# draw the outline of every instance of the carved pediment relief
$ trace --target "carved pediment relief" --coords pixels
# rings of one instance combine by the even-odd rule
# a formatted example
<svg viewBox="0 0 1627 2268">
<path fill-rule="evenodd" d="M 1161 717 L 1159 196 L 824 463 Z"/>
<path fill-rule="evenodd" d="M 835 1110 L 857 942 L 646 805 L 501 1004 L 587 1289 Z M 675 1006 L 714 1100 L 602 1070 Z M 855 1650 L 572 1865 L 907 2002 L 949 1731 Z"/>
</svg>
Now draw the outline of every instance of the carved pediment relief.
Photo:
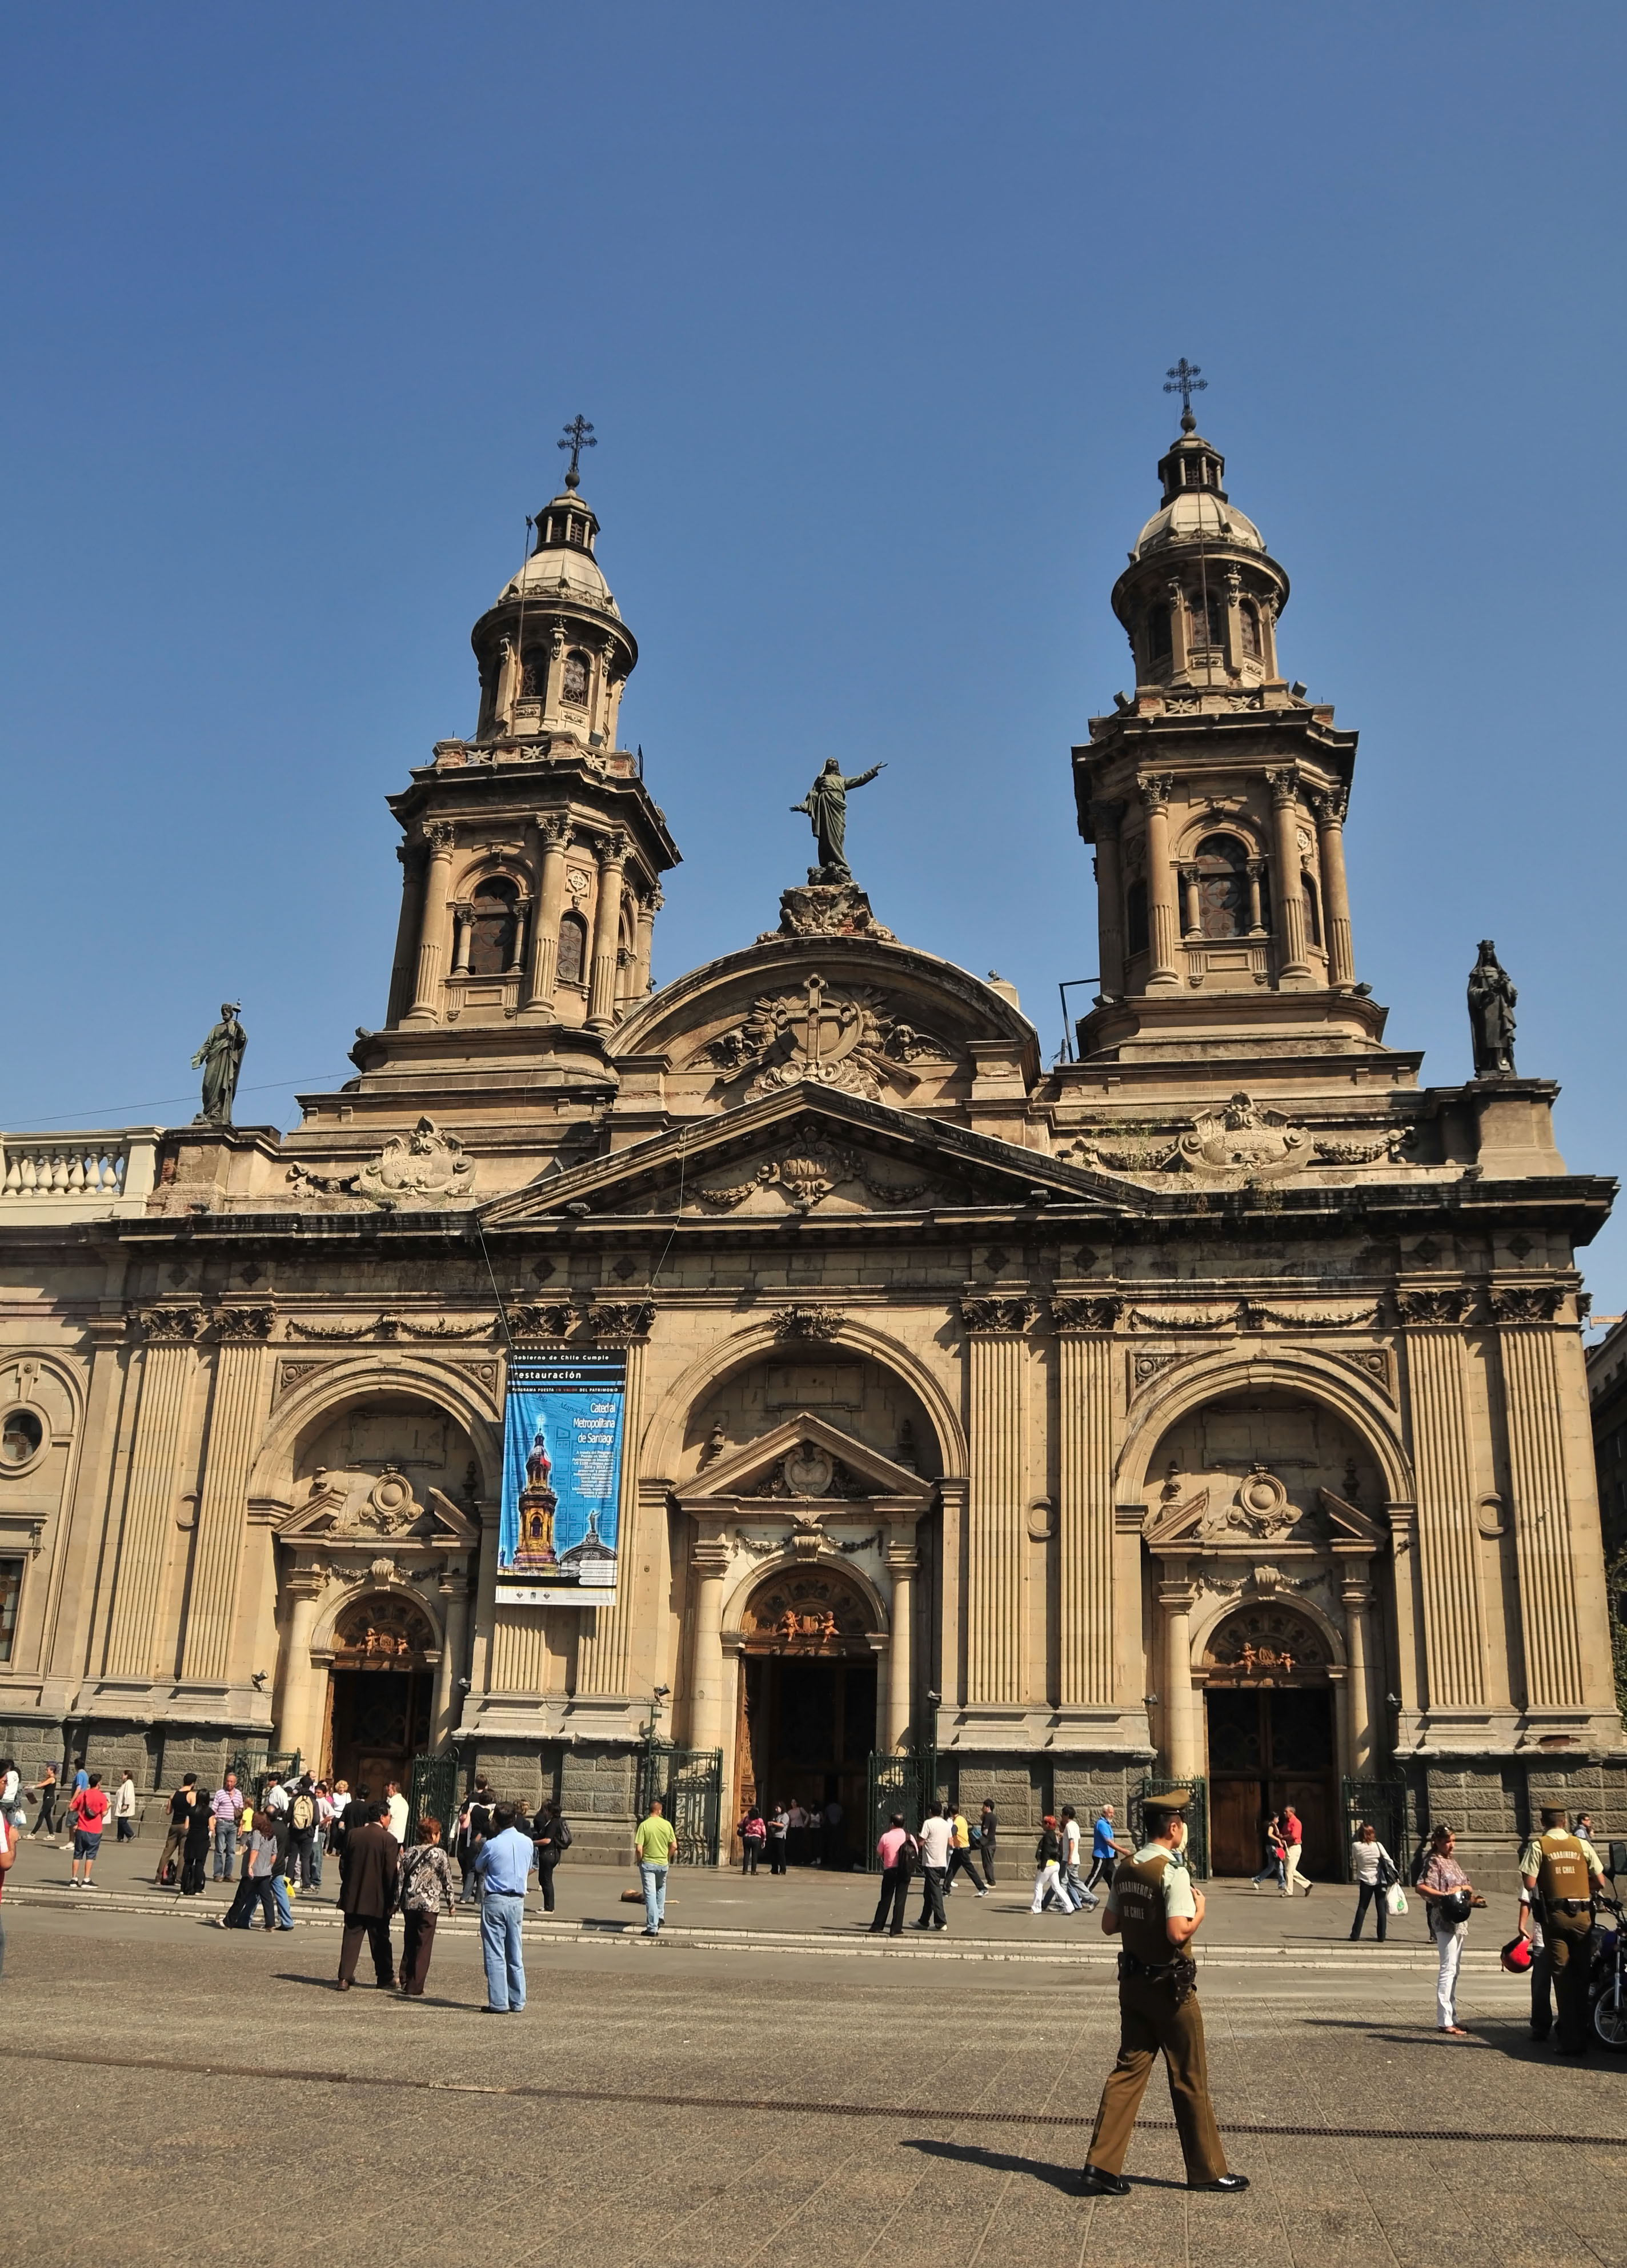
<svg viewBox="0 0 1627 2268">
<path fill-rule="evenodd" d="M 1204 1655 L 1210 1682 L 1273 1684 L 1290 1680 L 1295 1683 L 1321 1682 L 1332 1660 L 1328 1640 L 1308 1616 L 1288 1607 L 1263 1601 L 1225 1618 L 1212 1635 Z"/>
<path fill-rule="evenodd" d="M 1154 1548 L 1167 1548 L 1179 1541 L 1200 1544 L 1259 1542 L 1276 1543 L 1290 1536 L 1304 1517 L 1303 1508 L 1294 1504 L 1284 1483 L 1263 1464 L 1256 1464 L 1235 1484 L 1227 1477 L 1190 1491 L 1174 1469 L 1163 1487 L 1159 1506 L 1148 1513 L 1143 1533 Z"/>
<path fill-rule="evenodd" d="M 695 1185 L 694 1198 L 698 1208 L 718 1212 L 789 1209 L 806 1216 L 829 1197 L 842 1194 L 853 1203 L 901 1207 L 929 1204 L 951 1194 L 951 1185 L 934 1176 L 912 1176 L 895 1161 L 877 1160 L 848 1145 L 834 1142 L 815 1127 L 798 1134 L 762 1157 L 749 1174 L 725 1182 L 699 1182 Z"/>
<path fill-rule="evenodd" d="M 1127 1140 L 1082 1138 L 1070 1153 L 1080 1163 L 1109 1172 L 1136 1175 L 1189 1173 L 1211 1182 L 1258 1182 L 1312 1167 L 1348 1167 L 1385 1161 L 1400 1164 L 1416 1138 L 1410 1126 L 1384 1128 L 1373 1134 L 1320 1136 L 1286 1114 L 1257 1101 L 1240 1090 L 1219 1108 L 1196 1115 L 1184 1130 L 1178 1125 Z"/>
<path fill-rule="evenodd" d="M 383 1542 L 419 1550 L 468 1550 L 477 1546 L 479 1531 L 468 1514 L 437 1487 L 427 1490 L 427 1501 L 419 1500 L 407 1475 L 388 1465 L 381 1474 L 354 1471 L 320 1472 L 313 1478 L 306 1501 L 281 1522 L 278 1534 L 285 1543 L 339 1549 L 370 1549 Z"/>
<path fill-rule="evenodd" d="M 806 1410 L 755 1440 L 707 1461 L 692 1483 L 677 1492 L 682 1507 L 700 1512 L 725 1500 L 758 1500 L 818 1504 L 886 1499 L 925 1509 L 933 1484 Z"/>
<path fill-rule="evenodd" d="M 814 973 L 794 990 L 759 996 L 745 1016 L 704 1043 L 698 1056 L 726 1082 L 747 1079 L 746 1098 L 806 1083 L 825 1085 L 879 1100 L 889 1082 L 908 1092 L 916 1083 L 908 1068 L 917 1063 L 951 1067 L 962 1061 L 961 1051 L 944 1038 L 908 1020 L 885 993 L 873 986 L 833 983 Z"/>
</svg>

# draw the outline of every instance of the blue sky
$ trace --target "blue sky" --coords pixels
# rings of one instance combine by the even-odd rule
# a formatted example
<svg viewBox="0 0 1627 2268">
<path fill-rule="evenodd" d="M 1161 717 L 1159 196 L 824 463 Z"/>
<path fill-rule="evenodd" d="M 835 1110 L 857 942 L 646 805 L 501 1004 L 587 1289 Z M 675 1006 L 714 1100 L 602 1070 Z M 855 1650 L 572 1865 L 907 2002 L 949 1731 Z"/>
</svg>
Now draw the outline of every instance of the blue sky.
<svg viewBox="0 0 1627 2268">
<path fill-rule="evenodd" d="M 4 33 L 4 450 L 10 538 L 0 570 L 0 727 L 5 737 L 11 1042 L 0 1123 L 18 1129 L 190 1116 L 190 1057 L 225 997 L 241 998 L 249 1039 L 239 1119 L 290 1123 L 293 1088 L 343 1075 L 353 1027 L 381 1020 L 400 880 L 384 795 L 475 712 L 468 629 L 519 561 L 525 518 L 558 483 L 557 430 L 579 409 L 599 429 L 583 483 L 604 525 L 600 555 L 643 652 L 622 714 L 685 853 L 656 932 L 658 978 L 750 940 L 809 857 L 794 803 L 826 755 L 890 768 L 854 805 L 849 849 L 881 917 L 909 941 L 1014 979 L 1054 1050 L 1057 982 L 1094 968 L 1093 888 L 1072 814 L 1067 751 L 1130 674 L 1107 592 L 1157 493 L 1152 466 L 1174 429 L 1162 373 L 1183 352 L 1204 368 L 1202 423 L 1295 587 L 1280 633 L 1284 666 L 1363 733 L 1349 838 L 1358 967 L 1438 1082 L 1469 1073 L 1463 980 L 1486 934 L 1520 986 L 1520 1068 L 1561 1079 L 1560 1143 L 1572 1166 L 1610 1172 L 1622 1158 L 1617 528 L 1623 515 L 1619 105 L 1627 22 L 1619 7 L 1167 8 L 494 4 L 17 11 Z M 1627 1307 L 1627 1245 L 1611 1230 L 1587 1263 L 1600 1307 Z"/>
</svg>

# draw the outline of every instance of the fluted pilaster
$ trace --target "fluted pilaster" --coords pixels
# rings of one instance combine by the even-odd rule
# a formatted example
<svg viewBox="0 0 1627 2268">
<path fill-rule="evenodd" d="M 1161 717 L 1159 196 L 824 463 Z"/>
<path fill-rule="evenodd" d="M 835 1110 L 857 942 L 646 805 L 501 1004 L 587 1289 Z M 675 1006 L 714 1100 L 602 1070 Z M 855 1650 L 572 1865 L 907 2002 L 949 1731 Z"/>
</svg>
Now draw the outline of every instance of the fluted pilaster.
<svg viewBox="0 0 1627 2268">
<path fill-rule="evenodd" d="M 968 1333 L 970 1485 L 968 1530 L 968 1699 L 972 1703 L 1012 1704 L 1020 1699 L 1024 1457 L 1027 1348 L 1021 1333 L 1035 1311 L 1027 1299 L 963 1300 L 961 1314 Z"/>
<path fill-rule="evenodd" d="M 229 1676 L 239 1577 L 247 1531 L 247 1484 L 257 1442 L 266 1364 L 264 1349 L 275 1319 L 269 1307 L 226 1311 L 215 1318 L 218 1339 L 181 1656 L 181 1676 L 189 1681 L 220 1683 Z"/>
<path fill-rule="evenodd" d="M 1404 1324 L 1418 1496 L 1417 1540 L 1422 1584 L 1430 1708 L 1479 1708 L 1487 1705 L 1484 1605 L 1473 1506 L 1474 1471 L 1461 1328 L 1469 1295 L 1459 1290 L 1402 1293 L 1399 1303 Z"/>
<path fill-rule="evenodd" d="M 141 1359 L 141 1380 L 120 1535 L 107 1644 L 107 1675 L 116 1678 L 150 1678 L 157 1674 L 159 1618 L 170 1528 L 178 1498 L 187 1419 L 196 1362 L 194 1343 L 205 1321 L 200 1309 L 151 1310 L 143 1319 L 145 1340 Z"/>
<path fill-rule="evenodd" d="M 1059 1334 L 1059 1477 L 1060 1701 L 1064 1706 L 1110 1706 L 1117 1700 L 1112 1438 L 1111 1333 L 1121 1303 L 1115 1298 L 1058 1299 L 1051 1304 Z"/>
<path fill-rule="evenodd" d="M 1562 1295 L 1557 1286 L 1494 1292 L 1491 1302 L 1500 1350 L 1515 1532 L 1528 1705 L 1534 1708 L 1571 1708 L 1583 1705 L 1585 1685 L 1579 1630 L 1573 1543 L 1560 1420 L 1561 1390 L 1555 1355 L 1553 1318 Z"/>
</svg>

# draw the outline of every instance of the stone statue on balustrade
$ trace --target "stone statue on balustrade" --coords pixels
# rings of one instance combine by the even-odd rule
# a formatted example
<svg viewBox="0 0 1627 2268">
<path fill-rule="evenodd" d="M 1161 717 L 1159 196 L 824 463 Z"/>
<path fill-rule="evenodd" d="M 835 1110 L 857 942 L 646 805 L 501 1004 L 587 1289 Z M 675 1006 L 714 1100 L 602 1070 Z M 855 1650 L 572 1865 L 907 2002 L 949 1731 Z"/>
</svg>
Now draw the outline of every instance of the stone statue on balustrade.
<svg viewBox="0 0 1627 2268">
<path fill-rule="evenodd" d="M 829 758 L 803 801 L 790 809 L 809 816 L 815 834 L 821 864 L 807 873 L 810 884 L 850 883 L 854 880 L 844 854 L 847 793 L 875 779 L 885 766 L 882 762 L 857 776 L 844 777 L 836 758 Z"/>
<path fill-rule="evenodd" d="M 224 1003 L 220 1008 L 220 1021 L 213 1027 L 192 1061 L 192 1068 L 203 1070 L 202 1108 L 193 1123 L 230 1126 L 232 1123 L 232 1108 L 247 1042 L 245 1030 L 238 1020 L 240 1004 Z"/>
<path fill-rule="evenodd" d="M 1514 1051 L 1516 990 L 1497 958 L 1494 943 L 1484 939 L 1479 946 L 1479 958 L 1469 978 L 1467 995 L 1473 1047 L 1474 1075 L 1478 1078 L 1515 1075 Z"/>
</svg>

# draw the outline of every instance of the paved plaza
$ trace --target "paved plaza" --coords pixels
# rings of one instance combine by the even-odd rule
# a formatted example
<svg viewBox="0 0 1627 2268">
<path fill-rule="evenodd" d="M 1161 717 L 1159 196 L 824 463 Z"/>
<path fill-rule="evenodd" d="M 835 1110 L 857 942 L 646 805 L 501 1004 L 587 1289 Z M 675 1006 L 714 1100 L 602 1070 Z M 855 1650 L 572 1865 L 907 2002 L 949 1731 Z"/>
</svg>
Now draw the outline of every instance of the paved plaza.
<svg viewBox="0 0 1627 2268">
<path fill-rule="evenodd" d="M 301 1898 L 292 1933 L 226 1934 L 208 1925 L 225 1893 L 186 1902 L 141 1886 L 157 1845 L 109 1848 L 90 1894 L 65 1890 L 66 1856 L 26 1845 L 4 1904 L 8 1947 L 1 2002 L 11 2162 L 56 2167 L 55 2208 L 23 2215 L 18 2255 L 40 2263 L 167 2262 L 200 2249 L 215 2263 L 342 2257 L 357 2264 L 462 2258 L 610 2268 L 958 2264 L 1281 2263 L 1627 2264 L 1627 2059 L 1563 2064 L 1527 2039 L 1523 1988 L 1495 1968 L 1501 1914 L 1480 1922 L 1461 1998 L 1476 2040 L 1454 2046 L 1434 2036 L 1431 1948 L 1414 1917 L 1384 1947 L 1346 1943 L 1351 1895 L 1340 1885 L 1291 1905 L 1226 1884 L 1212 1896 L 1204 1986 L 1215 2095 L 1233 2162 L 1255 2185 L 1238 2200 L 1187 2193 L 1160 2076 L 1130 2156 L 1131 2197 L 1085 2204 L 1071 2193 L 1115 2036 L 1111 1958 L 1093 1918 L 1034 1919 L 1017 1882 L 981 1902 L 957 1891 L 946 1936 L 877 1945 L 860 1934 L 875 1893 L 872 1878 L 675 1874 L 666 1939 L 644 1941 L 615 1869 L 561 1867 L 559 1917 L 544 1925 L 534 1890 L 526 1945 L 531 2002 L 523 2018 L 482 2021 L 478 1945 L 469 1920 L 443 1924 L 425 2001 L 331 1990 L 339 1939 L 331 1897 Z"/>
</svg>

